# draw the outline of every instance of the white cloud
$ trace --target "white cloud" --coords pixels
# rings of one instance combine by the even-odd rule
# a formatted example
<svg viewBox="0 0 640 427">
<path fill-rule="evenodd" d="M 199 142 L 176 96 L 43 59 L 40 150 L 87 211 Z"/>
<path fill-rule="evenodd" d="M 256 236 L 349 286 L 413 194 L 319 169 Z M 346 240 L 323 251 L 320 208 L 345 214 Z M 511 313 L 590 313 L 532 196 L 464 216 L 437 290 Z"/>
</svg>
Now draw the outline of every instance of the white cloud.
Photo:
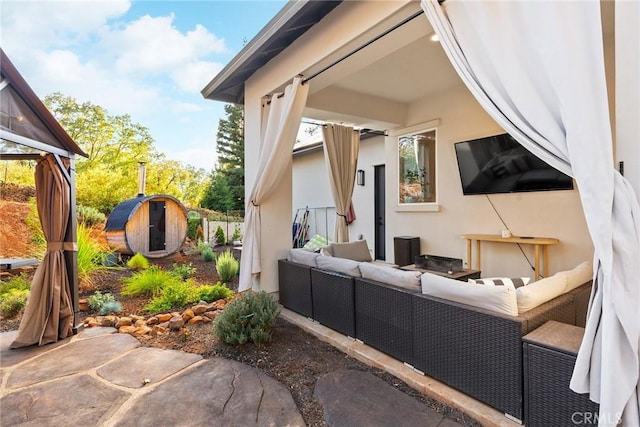
<svg viewBox="0 0 640 427">
<path fill-rule="evenodd" d="M 103 31 L 108 20 L 122 16 L 131 8 L 130 0 L 89 1 L 23 0 L 3 0 L 0 21 L 2 29 L 2 40 L 3 48 L 10 47 L 9 51 L 16 56 L 21 54 L 21 51 L 29 49 L 44 49 L 80 43 L 89 36 Z"/>
<path fill-rule="evenodd" d="M 183 90 L 187 92 L 200 92 L 223 67 L 223 65 L 218 63 L 202 61 L 197 61 L 188 63 L 173 72 L 172 76 L 177 85 Z"/>
<path fill-rule="evenodd" d="M 192 147 L 178 151 L 170 150 L 163 150 L 169 159 L 185 162 L 197 168 L 201 168 L 208 172 L 216 168 L 217 164 L 217 154 L 214 147 Z"/>
</svg>

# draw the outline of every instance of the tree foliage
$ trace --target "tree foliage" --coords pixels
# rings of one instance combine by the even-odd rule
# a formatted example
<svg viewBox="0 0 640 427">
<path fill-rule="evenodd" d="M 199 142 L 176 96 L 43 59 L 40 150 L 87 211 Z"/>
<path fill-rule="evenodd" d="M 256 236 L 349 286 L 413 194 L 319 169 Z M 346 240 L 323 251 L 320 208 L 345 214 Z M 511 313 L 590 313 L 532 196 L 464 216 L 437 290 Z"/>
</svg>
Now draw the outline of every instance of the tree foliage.
<svg viewBox="0 0 640 427">
<path fill-rule="evenodd" d="M 215 173 L 225 177 L 233 199 L 233 203 L 232 210 L 244 210 L 244 113 L 242 105 L 228 104 L 224 107 L 226 118 L 220 119 L 216 137 L 218 160 L 219 167 Z M 213 180 L 210 185 L 214 184 Z"/>
<path fill-rule="evenodd" d="M 56 92 L 44 98 L 44 103 L 71 137 L 90 157 L 79 158 L 76 166 L 77 180 L 77 197 L 78 203 L 108 212 L 121 202 L 137 195 L 137 171 L 139 162 L 147 162 L 147 173 L 146 194 L 168 194 L 174 196 L 185 203 L 195 205 L 201 199 L 205 184 L 206 176 L 205 171 L 167 158 L 156 150 L 152 136 L 147 128 L 133 121 L 129 115 L 110 115 L 106 109 L 90 102 L 79 103 L 73 98 Z"/>
<path fill-rule="evenodd" d="M 203 198 L 201 202 L 202 207 L 220 212 L 224 212 L 235 209 L 234 198 L 227 180 L 227 176 L 219 172 L 212 172 L 210 183 L 206 190 Z"/>
</svg>

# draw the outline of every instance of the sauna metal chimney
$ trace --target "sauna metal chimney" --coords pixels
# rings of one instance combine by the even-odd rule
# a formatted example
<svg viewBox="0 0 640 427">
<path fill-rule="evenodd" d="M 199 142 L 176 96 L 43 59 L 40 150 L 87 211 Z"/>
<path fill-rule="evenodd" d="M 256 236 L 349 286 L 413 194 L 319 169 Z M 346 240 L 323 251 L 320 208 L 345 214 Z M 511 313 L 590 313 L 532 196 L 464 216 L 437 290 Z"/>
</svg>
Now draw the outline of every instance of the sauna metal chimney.
<svg viewBox="0 0 640 427">
<path fill-rule="evenodd" d="M 143 197 L 145 192 L 146 180 L 146 166 L 145 162 L 139 162 L 138 175 L 138 192 L 137 196 L 139 197 Z"/>
</svg>

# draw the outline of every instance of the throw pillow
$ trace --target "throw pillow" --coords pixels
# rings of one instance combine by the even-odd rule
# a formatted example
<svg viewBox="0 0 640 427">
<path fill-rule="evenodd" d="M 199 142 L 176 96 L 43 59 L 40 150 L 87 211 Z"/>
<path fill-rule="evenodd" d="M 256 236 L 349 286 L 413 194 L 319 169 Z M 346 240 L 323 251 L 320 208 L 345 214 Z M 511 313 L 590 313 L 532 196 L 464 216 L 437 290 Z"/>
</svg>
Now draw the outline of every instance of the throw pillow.
<svg viewBox="0 0 640 427">
<path fill-rule="evenodd" d="M 419 290 L 421 273 L 416 271 L 405 271 L 385 266 L 377 265 L 369 263 L 360 263 L 359 268 L 363 278 L 380 282 L 408 289 L 415 291 Z"/>
<path fill-rule="evenodd" d="M 304 245 L 304 248 L 309 249 L 318 249 L 322 247 L 326 246 L 330 243 L 326 237 L 316 234 Z"/>
<path fill-rule="evenodd" d="M 556 273 L 566 277 L 567 281 L 566 285 L 565 292 L 572 290 L 589 281 L 593 279 L 593 266 L 591 262 L 585 261 L 577 266 L 571 270 Z"/>
<path fill-rule="evenodd" d="M 342 243 L 332 243 L 330 246 L 334 257 L 342 258 L 362 262 L 368 262 L 372 260 L 366 240 L 357 240 L 357 241 Z"/>
<path fill-rule="evenodd" d="M 509 286 L 515 289 L 525 286 L 530 282 L 530 278 L 526 277 L 516 278 L 499 278 L 494 278 L 468 279 L 468 283 L 473 284 L 495 286 Z"/>
</svg>

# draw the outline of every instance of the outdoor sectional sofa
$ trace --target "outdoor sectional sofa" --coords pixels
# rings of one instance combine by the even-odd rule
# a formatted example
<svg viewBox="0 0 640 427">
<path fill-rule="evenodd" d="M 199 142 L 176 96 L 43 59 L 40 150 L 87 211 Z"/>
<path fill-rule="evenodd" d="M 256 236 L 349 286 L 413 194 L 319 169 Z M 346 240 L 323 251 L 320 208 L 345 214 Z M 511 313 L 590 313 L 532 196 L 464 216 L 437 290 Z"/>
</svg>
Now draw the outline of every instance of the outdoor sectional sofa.
<svg viewBox="0 0 640 427">
<path fill-rule="evenodd" d="M 302 259 L 279 260 L 279 297 L 282 305 L 339 332 L 363 342 L 407 364 L 422 373 L 445 383 L 503 412 L 509 417 L 524 421 L 524 378 L 522 337 L 550 320 L 584 327 L 585 313 L 591 286 L 590 280 L 574 285 L 572 289 L 518 315 L 508 315 L 491 310 L 422 293 L 421 287 L 401 287 L 356 275 L 314 267 L 310 257 Z M 432 277 L 423 275 L 421 279 L 423 289 Z M 454 286 L 468 286 L 458 281 Z"/>
</svg>

